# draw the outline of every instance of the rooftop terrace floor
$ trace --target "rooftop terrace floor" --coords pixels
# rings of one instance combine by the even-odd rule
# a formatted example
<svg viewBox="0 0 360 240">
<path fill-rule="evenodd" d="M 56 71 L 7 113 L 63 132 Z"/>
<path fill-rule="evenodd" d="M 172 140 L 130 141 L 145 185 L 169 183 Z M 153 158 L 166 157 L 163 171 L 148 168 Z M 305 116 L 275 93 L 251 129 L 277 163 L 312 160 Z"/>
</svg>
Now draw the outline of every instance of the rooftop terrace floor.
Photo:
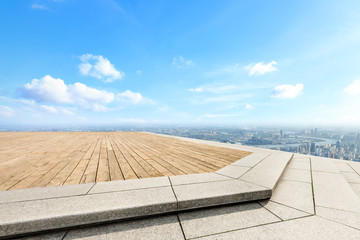
<svg viewBox="0 0 360 240">
<path fill-rule="evenodd" d="M 145 133 L 135 132 L 1 132 L 0 137 L 0 191 L 75 184 L 111 181 L 155 177 L 213 172 L 222 168 L 250 154 L 249 152 L 228 148 L 207 145 Z"/>
</svg>

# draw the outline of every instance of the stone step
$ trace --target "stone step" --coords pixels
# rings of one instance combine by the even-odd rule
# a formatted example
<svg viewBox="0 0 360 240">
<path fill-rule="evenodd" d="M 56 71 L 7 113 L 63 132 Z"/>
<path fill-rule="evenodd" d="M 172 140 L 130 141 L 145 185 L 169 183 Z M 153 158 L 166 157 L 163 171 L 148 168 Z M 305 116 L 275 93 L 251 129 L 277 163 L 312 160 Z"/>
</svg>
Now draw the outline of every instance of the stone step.
<svg viewBox="0 0 360 240">
<path fill-rule="evenodd" d="M 56 187 L 38 188 L 0 192 L 0 237 L 5 237 L 30 233 L 118 220 L 122 220 L 199 208 L 257 200 L 269 199 L 281 175 L 291 158 L 292 154 L 275 151 L 257 149 L 256 152 L 214 173 L 210 173 L 154 178 L 84 184 Z"/>
</svg>

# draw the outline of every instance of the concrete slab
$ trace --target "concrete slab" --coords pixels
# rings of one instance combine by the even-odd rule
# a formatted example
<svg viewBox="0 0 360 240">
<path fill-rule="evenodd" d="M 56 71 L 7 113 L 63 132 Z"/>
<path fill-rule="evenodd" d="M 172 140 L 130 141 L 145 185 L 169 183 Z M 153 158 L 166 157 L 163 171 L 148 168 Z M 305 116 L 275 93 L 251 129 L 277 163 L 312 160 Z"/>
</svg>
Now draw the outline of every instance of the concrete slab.
<svg viewBox="0 0 360 240">
<path fill-rule="evenodd" d="M 281 152 L 273 153 L 243 175 L 240 179 L 249 182 L 273 189 L 276 185 L 280 177 L 291 158 L 292 154 Z"/>
<path fill-rule="evenodd" d="M 232 165 L 247 167 L 252 167 L 254 166 L 264 159 L 268 156 L 270 155 L 270 153 L 265 151 L 263 152 L 255 152 L 231 164 Z"/>
<path fill-rule="evenodd" d="M 354 172 L 354 171 L 347 163 L 347 161 L 333 161 L 341 173 L 342 172 Z"/>
<path fill-rule="evenodd" d="M 316 210 L 317 215 L 334 221 L 343 224 L 360 230 L 360 214 L 351 212 L 333 209 L 329 208 L 325 208 L 317 206 L 316 208 L 317 212 Z"/>
<path fill-rule="evenodd" d="M 310 157 L 310 155 L 306 155 L 295 153 L 292 160 L 295 161 L 303 161 L 308 162 Z"/>
<path fill-rule="evenodd" d="M 360 239 L 360 231 L 316 216 L 312 216 L 288 221 L 271 224 L 266 225 L 242 230 L 229 232 L 202 238 L 207 240 L 214 239 L 224 239 L 228 240 L 249 239 L 256 239 L 279 240 L 283 239 L 286 240 L 291 240 L 304 239 L 310 240 L 314 239 L 319 240 L 337 240 L 339 239 L 356 240 Z"/>
<path fill-rule="evenodd" d="M 350 186 L 354 192 L 358 197 L 360 200 L 360 184 L 353 183 L 349 183 Z"/>
<path fill-rule="evenodd" d="M 341 174 L 334 173 L 320 172 L 313 171 L 313 182 L 315 201 L 316 206 L 319 206 L 354 212 L 360 213 L 360 202 L 356 195 L 351 188 L 347 182 Z"/>
<path fill-rule="evenodd" d="M 214 173 L 201 173 L 201 174 L 181 175 L 175 176 L 171 176 L 169 177 L 172 185 L 174 186 L 179 185 L 190 184 L 197 183 L 210 182 L 219 181 L 230 180 L 231 178 Z"/>
<path fill-rule="evenodd" d="M 210 206 L 240 202 L 265 199 L 270 198 L 271 194 L 271 190 L 266 188 L 249 183 L 238 180 L 230 180 L 228 181 L 224 181 L 203 183 L 184 185 L 173 186 L 174 191 L 176 195 L 178 202 L 178 206 L 179 210 L 190 209 L 201 207 Z"/>
<path fill-rule="evenodd" d="M 42 239 L 51 240 L 63 240 L 65 235 L 66 235 L 67 231 L 58 231 L 60 232 L 55 232 L 40 234 L 35 235 L 31 236 L 16 238 L 11 238 L 14 240 L 44 240 Z"/>
<path fill-rule="evenodd" d="M 264 200 L 259 202 L 261 205 L 274 214 L 282 220 L 287 220 L 302 217 L 306 216 L 310 216 L 311 214 L 291 208 L 287 206 L 271 201 L 267 200 Z"/>
<path fill-rule="evenodd" d="M 309 183 L 293 181 L 281 180 L 272 195 L 271 200 L 278 203 L 300 210 L 314 215 L 314 208 L 312 190 L 311 184 Z"/>
<path fill-rule="evenodd" d="M 74 230 L 69 231 L 64 240 L 72 240 L 76 239 L 89 240 L 116 240 L 120 239 L 135 240 L 141 239 L 154 240 L 161 240 L 159 239 L 168 240 L 173 240 L 184 239 L 176 214 L 170 216 L 156 217 L 147 219 L 130 221 L 99 226 Z"/>
<path fill-rule="evenodd" d="M 62 186 L 53 187 L 35 188 L 18 190 L 4 191 L 0 191 L 0 203 L 6 203 L 23 201 L 27 201 L 41 199 L 56 198 L 61 197 L 72 196 L 85 195 L 94 185 L 94 183 L 90 183 L 88 184 L 82 184 Z"/>
<path fill-rule="evenodd" d="M 352 172 L 353 173 L 349 172 L 342 172 L 343 177 L 348 181 L 346 182 L 353 183 L 360 183 L 360 175 L 356 174 L 358 173 Z"/>
<path fill-rule="evenodd" d="M 282 179 L 285 180 L 299 181 L 304 182 L 311 183 L 311 175 L 309 170 L 304 170 L 287 168 L 282 176 Z"/>
<path fill-rule="evenodd" d="M 176 199 L 170 186 L 169 187 L 155 188 L 127 191 L 80 196 L 23 202 L 9 203 L 2 204 L 0 210 L 0 237 L 31 232 L 81 225 L 106 221 L 136 217 L 175 211 L 177 207 Z"/>
<path fill-rule="evenodd" d="M 310 159 L 304 160 L 306 159 L 301 160 L 301 161 L 294 159 L 289 163 L 288 168 L 295 169 L 305 170 L 310 171 Z"/>
<path fill-rule="evenodd" d="M 180 221 L 182 225 L 186 238 L 193 238 L 216 233 L 234 230 L 237 229 L 255 226 L 268 223 L 281 221 L 280 219 L 256 203 L 249 203 L 245 204 L 238 204 L 233 206 L 229 206 L 214 208 L 212 209 L 200 210 L 179 214 Z"/>
<path fill-rule="evenodd" d="M 348 161 L 348 163 L 352 169 L 360 175 L 360 162 L 358 162 Z"/>
<path fill-rule="evenodd" d="M 337 167 L 334 162 L 330 159 L 315 157 L 311 157 L 311 166 L 313 171 L 320 171 L 327 172 L 340 173 L 339 169 Z"/>
<path fill-rule="evenodd" d="M 140 189 L 148 188 L 161 187 L 171 186 L 168 177 L 154 177 L 156 178 L 151 178 L 135 179 L 125 180 L 106 182 L 100 182 L 96 183 L 89 193 L 89 194 L 100 193 L 111 192 L 122 191 Z"/>
<path fill-rule="evenodd" d="M 245 167 L 233 165 L 229 165 L 215 172 L 218 174 L 224 175 L 233 178 L 238 178 L 248 171 L 251 168 L 249 167 Z"/>
</svg>

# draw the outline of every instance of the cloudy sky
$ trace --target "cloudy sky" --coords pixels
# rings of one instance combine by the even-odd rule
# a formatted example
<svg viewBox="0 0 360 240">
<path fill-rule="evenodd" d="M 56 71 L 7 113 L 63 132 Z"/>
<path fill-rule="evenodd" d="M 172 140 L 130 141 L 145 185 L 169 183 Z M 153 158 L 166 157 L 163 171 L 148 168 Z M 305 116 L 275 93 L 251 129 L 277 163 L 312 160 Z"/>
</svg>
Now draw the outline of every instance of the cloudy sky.
<svg viewBox="0 0 360 240">
<path fill-rule="evenodd" d="M 119 124 L 236 125 L 323 125 L 360 126 L 360 1 L 251 1 L 188 1 L 42 0 L 9 1 L 3 0 L 0 4 L 0 125 L 7 126 L 57 124 L 89 125 L 94 124 Z"/>
</svg>

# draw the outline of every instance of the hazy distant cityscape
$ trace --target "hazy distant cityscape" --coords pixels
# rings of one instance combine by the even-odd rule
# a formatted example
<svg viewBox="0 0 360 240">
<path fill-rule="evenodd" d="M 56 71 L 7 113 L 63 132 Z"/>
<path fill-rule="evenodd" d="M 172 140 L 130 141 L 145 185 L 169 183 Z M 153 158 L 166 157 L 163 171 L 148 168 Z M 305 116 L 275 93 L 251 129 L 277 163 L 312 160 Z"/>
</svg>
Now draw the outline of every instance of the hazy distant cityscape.
<svg viewBox="0 0 360 240">
<path fill-rule="evenodd" d="M 262 127 L 250 128 L 218 127 L 159 127 L 129 126 L 109 126 L 69 127 L 45 127 L 41 128 L 27 127 L 23 126 L 18 128 L 1 128 L 0 131 L 145 131 L 185 137 L 235 144 L 247 145 L 270 149 L 278 150 L 324 157 L 354 161 L 360 161 L 360 130 L 313 128 L 260 128 Z"/>
<path fill-rule="evenodd" d="M 155 131 L 161 133 L 193 138 L 236 144 L 249 145 L 258 147 L 311 155 L 332 158 L 354 161 L 360 161 L 360 131 L 350 131 L 312 128 L 314 129 L 269 129 L 265 128 L 247 129 L 221 128 L 169 128 Z"/>
</svg>

